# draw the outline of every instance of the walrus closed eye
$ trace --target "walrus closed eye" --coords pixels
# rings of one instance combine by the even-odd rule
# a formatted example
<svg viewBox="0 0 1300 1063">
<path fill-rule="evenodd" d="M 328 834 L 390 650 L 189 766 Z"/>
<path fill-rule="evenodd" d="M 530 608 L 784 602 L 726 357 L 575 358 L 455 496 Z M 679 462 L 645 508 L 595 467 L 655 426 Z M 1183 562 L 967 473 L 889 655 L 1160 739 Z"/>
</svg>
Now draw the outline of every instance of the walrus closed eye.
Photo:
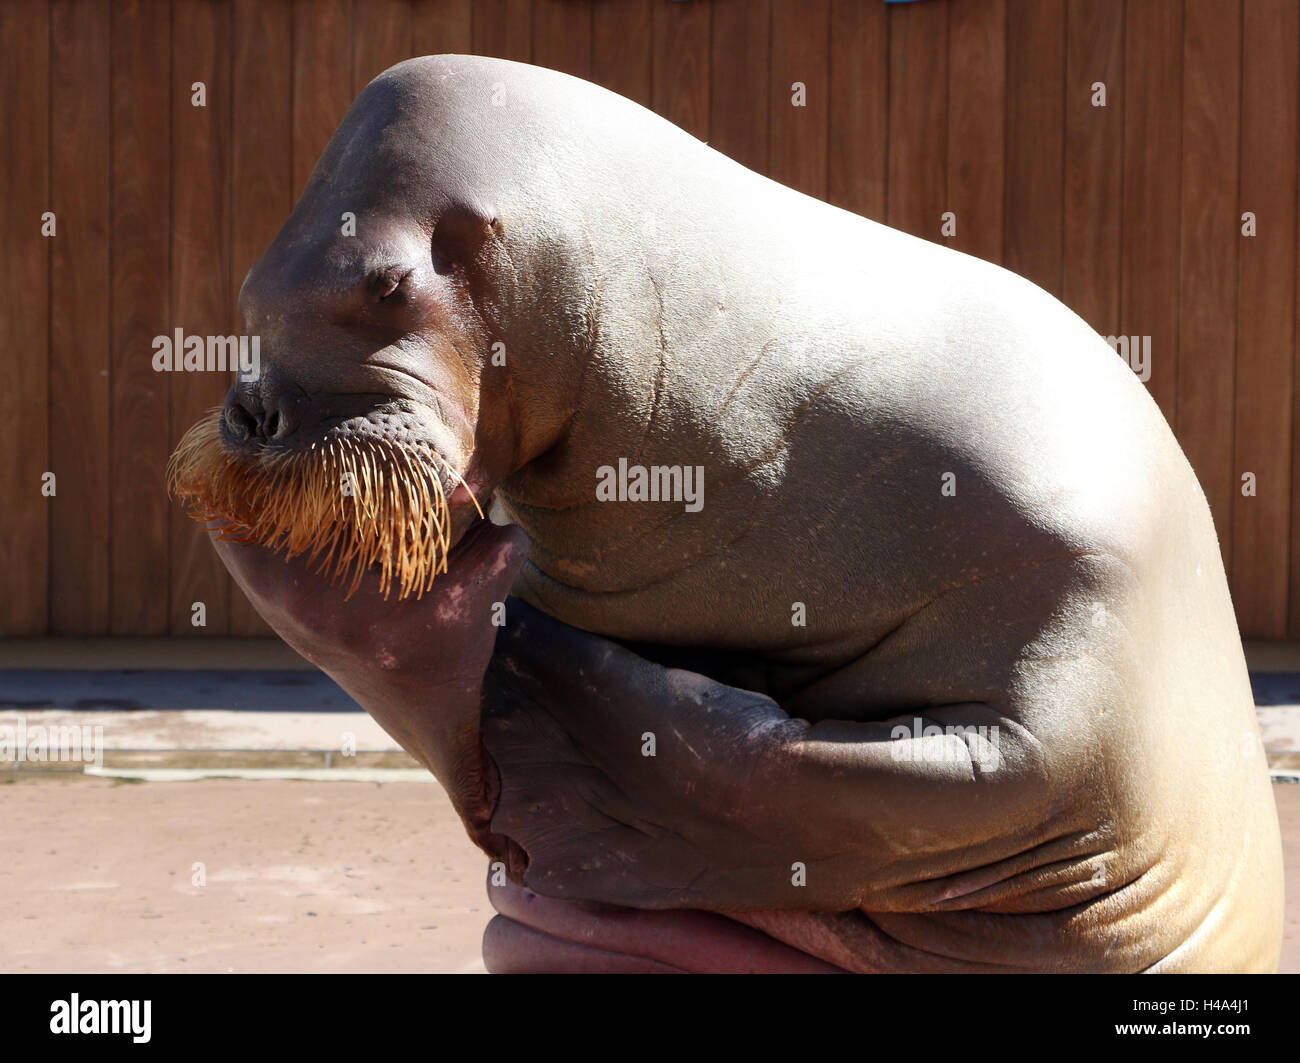
<svg viewBox="0 0 1300 1063">
<path fill-rule="evenodd" d="M 217 407 L 185 434 L 168 462 L 168 487 L 196 522 L 222 521 L 222 540 L 258 544 L 283 553 L 287 559 L 305 554 L 312 569 L 345 586 L 350 599 L 368 569 L 376 567 L 385 599 L 396 585 L 398 598 L 420 597 L 446 568 L 450 542 L 450 513 L 442 475 L 469 490 L 462 477 L 427 444 L 375 435 L 330 434 L 300 450 L 263 448 L 251 453 L 229 453 L 221 437 L 222 409 Z"/>
</svg>

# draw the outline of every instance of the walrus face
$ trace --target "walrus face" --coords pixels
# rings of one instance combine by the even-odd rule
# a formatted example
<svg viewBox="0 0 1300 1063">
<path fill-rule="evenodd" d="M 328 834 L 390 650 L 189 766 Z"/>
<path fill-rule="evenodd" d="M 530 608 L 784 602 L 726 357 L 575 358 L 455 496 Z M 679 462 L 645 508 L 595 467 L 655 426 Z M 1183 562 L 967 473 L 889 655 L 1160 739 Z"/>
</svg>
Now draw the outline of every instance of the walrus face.
<svg viewBox="0 0 1300 1063">
<path fill-rule="evenodd" d="M 246 333 L 261 337 L 264 371 L 259 379 L 236 381 L 222 406 L 192 428 L 180 442 L 169 465 L 169 487 L 197 520 L 222 522 L 223 538 L 265 545 L 290 557 L 305 554 L 316 569 L 354 590 L 367 570 L 377 570 L 383 591 L 418 596 L 428 589 L 455 544 L 482 515 L 471 480 L 483 472 L 474 463 L 478 406 L 478 352 L 484 343 L 456 269 L 417 224 L 383 218 L 372 206 L 368 240 L 313 231 L 311 203 L 297 212 L 245 281 L 239 301 Z"/>
</svg>

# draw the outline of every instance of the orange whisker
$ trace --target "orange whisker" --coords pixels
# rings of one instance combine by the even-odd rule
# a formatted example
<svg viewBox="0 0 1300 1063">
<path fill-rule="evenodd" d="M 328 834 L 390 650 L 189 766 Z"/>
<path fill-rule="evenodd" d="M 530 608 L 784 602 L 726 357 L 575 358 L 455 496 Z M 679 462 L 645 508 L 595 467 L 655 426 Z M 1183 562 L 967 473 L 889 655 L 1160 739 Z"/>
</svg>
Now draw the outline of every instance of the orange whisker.
<svg viewBox="0 0 1300 1063">
<path fill-rule="evenodd" d="M 226 453 L 220 438 L 220 408 L 185 433 L 168 462 L 168 492 L 182 502 L 195 521 L 223 520 L 222 540 L 261 544 L 290 558 L 305 554 L 312 569 L 345 586 L 350 598 L 371 566 L 378 566 L 380 587 L 386 598 L 395 585 L 400 598 L 423 596 L 439 572 L 445 572 L 450 544 L 450 506 L 439 472 L 468 489 L 462 476 L 431 448 L 369 437 L 339 437 L 320 441 L 304 451 L 253 462 L 233 459 Z M 483 510 L 469 493 L 481 517 Z"/>
</svg>

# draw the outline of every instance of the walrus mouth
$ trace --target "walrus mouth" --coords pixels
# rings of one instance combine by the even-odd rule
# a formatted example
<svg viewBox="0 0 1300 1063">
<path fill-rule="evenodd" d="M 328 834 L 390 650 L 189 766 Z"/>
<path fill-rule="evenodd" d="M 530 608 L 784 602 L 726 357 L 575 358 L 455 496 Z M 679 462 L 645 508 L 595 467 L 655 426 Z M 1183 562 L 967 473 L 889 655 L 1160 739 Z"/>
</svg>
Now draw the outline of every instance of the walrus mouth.
<svg viewBox="0 0 1300 1063">
<path fill-rule="evenodd" d="M 442 476 L 469 489 L 462 476 L 427 444 L 372 435 L 330 434 L 300 450 L 263 449 L 254 456 L 231 454 L 224 445 L 221 431 L 222 409 L 217 408 L 186 432 L 168 461 L 168 493 L 186 507 L 189 517 L 200 522 L 222 522 L 221 540 L 259 544 L 291 558 L 306 554 L 311 570 L 328 576 L 332 584 L 346 584 L 346 598 L 353 596 L 367 570 L 377 570 L 385 599 L 395 587 L 398 599 L 422 596 L 447 567 L 451 516 Z"/>
</svg>

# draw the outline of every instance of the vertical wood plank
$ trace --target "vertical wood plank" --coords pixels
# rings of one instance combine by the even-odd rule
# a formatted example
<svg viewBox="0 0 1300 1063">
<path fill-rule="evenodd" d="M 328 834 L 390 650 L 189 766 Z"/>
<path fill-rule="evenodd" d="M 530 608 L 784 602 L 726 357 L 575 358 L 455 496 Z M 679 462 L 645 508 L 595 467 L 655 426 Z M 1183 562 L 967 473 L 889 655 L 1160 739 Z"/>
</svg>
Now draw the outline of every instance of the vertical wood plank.
<svg viewBox="0 0 1300 1063">
<path fill-rule="evenodd" d="M 711 55 L 711 89 L 709 143 L 716 149 L 757 172 L 766 174 L 769 161 L 769 127 L 771 15 L 770 0 L 716 0 L 712 8 Z"/>
<path fill-rule="evenodd" d="M 417 0 L 413 10 L 413 54 L 418 56 L 444 54 L 469 54 L 472 50 L 472 0 Z"/>
<path fill-rule="evenodd" d="M 42 476 L 51 469 L 49 447 L 49 345 L 48 313 L 50 242 L 69 238 L 60 226 L 55 237 L 42 236 L 42 215 L 50 209 L 49 160 L 49 11 L 46 3 L 0 4 L 0 213 L 7 245 L 1 258 L 0 349 L 5 382 L 0 388 L 0 419 L 8 445 L 0 446 L 0 555 L 5 558 L 4 594 L 0 594 L 0 636 L 45 634 L 48 626 L 49 499 L 42 495 Z"/>
<path fill-rule="evenodd" d="M 827 159 L 829 120 L 829 0 L 772 0 L 772 49 L 770 87 L 771 131 L 770 135 L 768 173 L 773 179 L 812 196 L 825 199 L 827 192 Z M 801 105 L 795 106 L 795 83 L 803 85 Z"/>
<path fill-rule="evenodd" d="M 183 329 L 186 337 L 222 336 L 230 332 L 228 193 L 230 188 L 231 8 L 196 0 L 172 0 L 171 150 L 172 196 L 171 250 L 172 316 L 175 327 Z M 168 507 L 170 549 L 169 628 L 171 635 L 229 634 L 229 578 L 200 526 L 188 518 L 180 505 Z M 230 383 L 226 373 L 202 372 L 169 373 L 171 414 L 169 441 L 172 445 L 211 407 L 220 403 Z M 205 87 L 206 106 L 192 104 L 193 86 L 201 81 Z M 192 619 L 195 604 L 203 603 L 205 626 L 194 626 Z"/>
<path fill-rule="evenodd" d="M 476 54 L 530 63 L 532 45 L 531 0 L 477 0 L 473 6 L 473 49 Z"/>
<path fill-rule="evenodd" d="M 291 108 L 293 6 L 290 0 L 235 0 L 233 16 L 233 88 L 232 109 L 234 136 L 231 155 L 231 259 L 229 312 L 232 331 L 237 335 L 242 328 L 236 300 L 245 275 L 272 240 L 291 212 L 293 201 L 293 118 Z M 232 580 L 230 584 L 230 634 L 240 636 L 273 634 Z"/>
<path fill-rule="evenodd" d="M 1181 164 L 1182 0 L 1151 0 L 1126 6 L 1125 135 L 1124 139 L 1123 252 L 1121 275 L 1121 333 L 1130 336 L 1151 336 L 1150 378 L 1146 385 L 1172 427 L 1176 423 L 1178 379 L 1178 286 Z"/>
<path fill-rule="evenodd" d="M 351 7 L 349 0 L 294 0 L 293 15 L 292 99 L 293 113 L 293 199 L 300 196 L 313 168 L 351 103 L 351 64 L 352 60 Z"/>
<path fill-rule="evenodd" d="M 1102 335 L 1119 335 L 1123 172 L 1124 98 L 1123 82 L 1124 4 L 1108 0 L 1070 0 L 1067 32 L 1064 245 L 1063 301 Z M 1093 106 L 1093 85 L 1099 82 L 1105 86 L 1106 106 Z"/>
<path fill-rule="evenodd" d="M 1248 471 L 1256 474 L 1256 497 L 1244 497 L 1238 486 L 1234 498 L 1232 586 L 1243 636 L 1281 639 L 1286 633 L 1290 525 L 1293 380 L 1296 277 L 1297 89 L 1298 8 L 1288 0 L 1250 0 L 1243 7 L 1243 69 L 1241 119 L 1241 210 L 1256 213 L 1259 234 L 1240 241 L 1234 462 L 1237 478 Z"/>
<path fill-rule="evenodd" d="M 886 218 L 888 91 L 888 16 L 885 4 L 863 4 L 855 0 L 832 0 L 830 33 L 828 187 L 828 199 L 833 204 L 881 222 Z"/>
<path fill-rule="evenodd" d="M 893 5 L 889 11 L 890 59 L 887 219 L 890 225 L 929 240 L 939 240 L 942 213 L 947 209 L 948 5 L 931 3 Z"/>
<path fill-rule="evenodd" d="M 1232 501 L 1236 493 L 1233 465 L 1233 408 L 1236 338 L 1238 252 L 1241 239 L 1238 204 L 1238 169 L 1241 29 L 1239 6 L 1210 0 L 1187 0 L 1184 17 L 1182 171 L 1179 315 L 1178 437 L 1209 501 L 1225 559 L 1231 559 Z"/>
<path fill-rule="evenodd" d="M 651 106 L 652 78 L 652 58 L 654 49 L 653 0 L 602 0 L 593 6 L 591 80 L 646 107 Z"/>
<path fill-rule="evenodd" d="M 58 218 L 58 236 L 51 244 L 50 347 L 50 463 L 58 478 L 58 495 L 50 501 L 50 632 L 62 635 L 104 635 L 108 632 L 110 559 L 109 362 L 110 340 L 109 199 L 110 129 L 109 8 L 95 0 L 55 0 L 51 8 L 51 205 Z"/>
<path fill-rule="evenodd" d="M 172 79 L 170 75 L 171 7 L 165 0 L 125 0 L 112 6 L 112 180 L 111 259 L 112 339 L 110 436 L 112 469 L 110 633 L 126 635 L 162 635 L 168 630 L 168 520 L 170 505 L 164 490 L 165 467 L 171 443 L 168 375 L 152 370 L 153 337 L 171 334 L 175 324 L 170 301 L 170 128 Z"/>
<path fill-rule="evenodd" d="M 409 0 L 353 0 L 351 39 L 353 46 L 352 90 L 354 98 L 372 80 L 391 66 L 412 56 L 413 32 L 412 10 Z"/>
<path fill-rule="evenodd" d="M 653 11 L 653 51 L 652 106 L 655 112 L 706 143 L 710 137 L 710 43 L 711 39 L 710 10 L 703 5 L 674 3 L 669 0 L 656 0 Z M 715 142 L 714 147 L 725 150 Z"/>
<path fill-rule="evenodd" d="M 532 63 L 588 80 L 591 75 L 592 25 L 592 0 L 533 0 L 532 23 Z"/>
<path fill-rule="evenodd" d="M 956 3 L 950 7 L 947 178 L 947 208 L 956 214 L 956 234 L 944 242 L 959 250 L 993 262 L 1001 262 L 1003 249 L 1004 211 L 1006 80 L 1006 0 L 986 0 L 977 4 Z"/>
<path fill-rule="evenodd" d="M 1064 0 L 1008 0 L 1005 236 L 1003 264 L 1058 296 L 1062 293 L 1063 237 L 1065 10 Z"/>
<path fill-rule="evenodd" d="M 1300 639 L 1300 526 L 1295 519 L 1300 512 L 1300 388 L 1296 387 L 1300 379 L 1300 258 L 1295 262 L 1296 284 L 1292 305 L 1295 316 L 1293 324 L 1293 341 L 1295 345 L 1291 382 L 1292 404 L 1292 443 L 1290 475 L 1291 491 L 1290 529 L 1288 555 L 1289 567 L 1289 608 L 1287 637 L 1292 640 Z M 1300 195 L 1300 159 L 1297 159 L 1297 194 Z M 1297 247 L 1300 248 L 1300 217 L 1297 217 Z M 1296 128 L 1298 147 L 1300 151 L 1300 123 Z M 1300 202 L 1296 209 L 1300 213 Z"/>
</svg>

